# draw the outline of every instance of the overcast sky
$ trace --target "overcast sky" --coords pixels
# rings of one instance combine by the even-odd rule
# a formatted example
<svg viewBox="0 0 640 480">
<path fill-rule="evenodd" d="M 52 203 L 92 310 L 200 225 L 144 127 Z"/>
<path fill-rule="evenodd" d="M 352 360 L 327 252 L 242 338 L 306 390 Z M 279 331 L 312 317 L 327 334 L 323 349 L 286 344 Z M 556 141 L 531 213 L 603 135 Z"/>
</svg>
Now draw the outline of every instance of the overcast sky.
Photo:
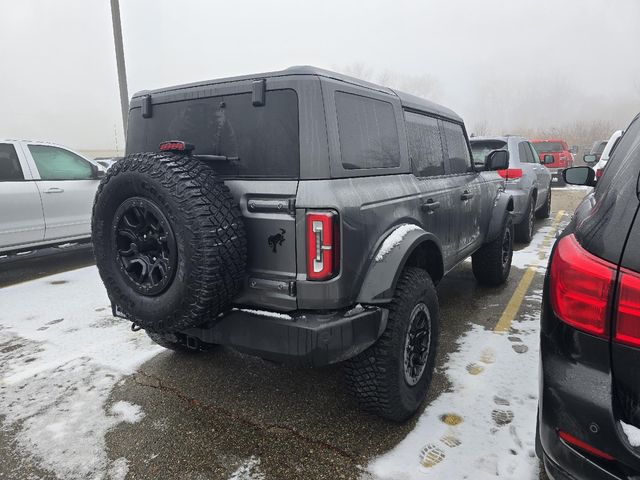
<svg viewBox="0 0 640 480">
<path fill-rule="evenodd" d="M 121 0 L 124 44 L 130 95 L 138 90 L 219 77 L 280 69 L 293 65 L 308 64 L 331 69 L 365 72 L 374 77 L 388 75 L 425 79 L 430 97 L 462 114 L 470 130 L 483 123 L 496 133 L 524 128 L 544 128 L 579 121 L 603 119 L 623 128 L 640 108 L 640 0 L 463 0 L 273 1 Z M 123 145 L 109 0 L 0 0 L 0 59 L 0 138 L 30 138 L 60 142 L 80 149 L 111 149 Z"/>
</svg>

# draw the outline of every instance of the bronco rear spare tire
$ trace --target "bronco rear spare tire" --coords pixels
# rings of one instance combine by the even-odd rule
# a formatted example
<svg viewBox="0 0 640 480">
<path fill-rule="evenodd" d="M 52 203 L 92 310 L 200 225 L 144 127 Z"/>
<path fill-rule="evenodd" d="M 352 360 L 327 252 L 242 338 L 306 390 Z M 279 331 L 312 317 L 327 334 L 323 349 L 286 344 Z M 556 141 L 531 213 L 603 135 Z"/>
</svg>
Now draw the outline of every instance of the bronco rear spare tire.
<svg viewBox="0 0 640 480">
<path fill-rule="evenodd" d="M 203 324 L 229 308 L 231 300 L 241 290 L 246 263 L 246 239 L 241 213 L 228 189 L 209 166 L 194 157 L 167 153 L 141 153 L 127 156 L 110 169 L 99 186 L 93 209 L 92 238 L 97 265 L 109 297 L 134 323 L 150 332 L 163 333 L 175 332 Z"/>
</svg>

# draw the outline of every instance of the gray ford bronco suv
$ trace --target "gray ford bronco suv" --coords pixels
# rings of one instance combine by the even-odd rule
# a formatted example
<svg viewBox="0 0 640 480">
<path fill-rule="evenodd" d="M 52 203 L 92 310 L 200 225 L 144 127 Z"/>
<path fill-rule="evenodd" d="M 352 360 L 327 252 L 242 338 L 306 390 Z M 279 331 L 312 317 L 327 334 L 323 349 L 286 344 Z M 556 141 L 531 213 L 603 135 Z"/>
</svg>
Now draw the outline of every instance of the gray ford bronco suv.
<svg viewBox="0 0 640 480">
<path fill-rule="evenodd" d="M 452 111 L 422 99 L 342 75 L 310 67 L 295 67 L 283 71 L 203 82 L 137 93 L 131 100 L 125 158 L 113 165 L 101 182 L 94 204 L 92 235 L 98 267 L 116 315 L 130 320 L 135 328 L 143 328 L 155 342 L 172 350 L 197 352 L 222 344 L 269 360 L 315 366 L 344 362 L 346 383 L 364 409 L 399 422 L 413 415 L 425 397 L 434 365 L 440 318 L 435 286 L 445 274 L 471 255 L 474 275 L 481 284 L 498 285 L 506 281 L 511 267 L 513 202 L 496 170 L 508 167 L 508 151 L 491 151 L 481 172 L 474 167 L 463 120 Z"/>
</svg>

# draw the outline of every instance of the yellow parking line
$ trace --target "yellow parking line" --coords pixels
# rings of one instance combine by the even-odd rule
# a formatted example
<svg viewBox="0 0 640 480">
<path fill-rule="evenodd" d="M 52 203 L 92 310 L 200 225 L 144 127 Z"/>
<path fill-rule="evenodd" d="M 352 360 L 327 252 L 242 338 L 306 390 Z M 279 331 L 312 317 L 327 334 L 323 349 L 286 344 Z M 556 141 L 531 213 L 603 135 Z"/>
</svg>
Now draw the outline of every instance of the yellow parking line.
<svg viewBox="0 0 640 480">
<path fill-rule="evenodd" d="M 525 272 L 511 298 L 494 329 L 494 332 L 501 333 L 505 332 L 509 330 L 512 322 L 516 317 L 520 309 L 525 297 L 534 278 L 538 266 L 540 262 L 540 258 L 544 258 L 544 252 L 548 247 L 556 232 L 560 222 L 565 213 L 564 210 L 560 210 L 556 215 L 553 222 L 552 227 L 545 237 L 538 252 L 538 258 L 533 264 L 529 266 Z"/>
</svg>

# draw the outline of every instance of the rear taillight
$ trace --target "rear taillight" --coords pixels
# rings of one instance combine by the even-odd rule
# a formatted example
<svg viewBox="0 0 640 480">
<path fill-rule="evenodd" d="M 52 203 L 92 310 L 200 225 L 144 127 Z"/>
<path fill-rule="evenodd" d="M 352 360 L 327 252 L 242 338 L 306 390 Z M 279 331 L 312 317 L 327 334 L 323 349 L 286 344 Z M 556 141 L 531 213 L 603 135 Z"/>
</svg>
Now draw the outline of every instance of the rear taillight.
<svg viewBox="0 0 640 480">
<path fill-rule="evenodd" d="M 339 232 L 338 215 L 333 212 L 315 212 L 306 214 L 307 267 L 307 279 L 312 280 L 326 280 L 335 276 L 339 270 Z"/>
<path fill-rule="evenodd" d="M 559 240 L 551 263 L 550 276 L 550 298 L 552 307 L 557 317 L 566 323 L 580 330 L 597 335 L 605 335 L 607 328 L 607 318 L 610 295 L 613 289 L 616 266 L 591 254 L 580 246 L 574 235 L 568 235 Z"/>
<path fill-rule="evenodd" d="M 578 449 L 606 460 L 615 460 L 615 458 L 609 454 L 600 450 L 573 436 L 563 431 L 558 431 L 558 436 L 565 442 L 573 447 L 577 447 Z"/>
<path fill-rule="evenodd" d="M 604 170 L 603 168 L 598 168 L 595 173 L 596 180 L 602 177 Z"/>
<path fill-rule="evenodd" d="M 616 329 L 614 337 L 616 341 L 636 347 L 640 347 L 640 274 L 633 272 L 623 270 L 620 277 L 616 323 Z"/>
<path fill-rule="evenodd" d="M 497 170 L 498 174 L 502 177 L 508 180 L 517 179 L 521 178 L 523 175 L 523 170 L 521 169 L 505 169 L 501 170 Z"/>
</svg>

